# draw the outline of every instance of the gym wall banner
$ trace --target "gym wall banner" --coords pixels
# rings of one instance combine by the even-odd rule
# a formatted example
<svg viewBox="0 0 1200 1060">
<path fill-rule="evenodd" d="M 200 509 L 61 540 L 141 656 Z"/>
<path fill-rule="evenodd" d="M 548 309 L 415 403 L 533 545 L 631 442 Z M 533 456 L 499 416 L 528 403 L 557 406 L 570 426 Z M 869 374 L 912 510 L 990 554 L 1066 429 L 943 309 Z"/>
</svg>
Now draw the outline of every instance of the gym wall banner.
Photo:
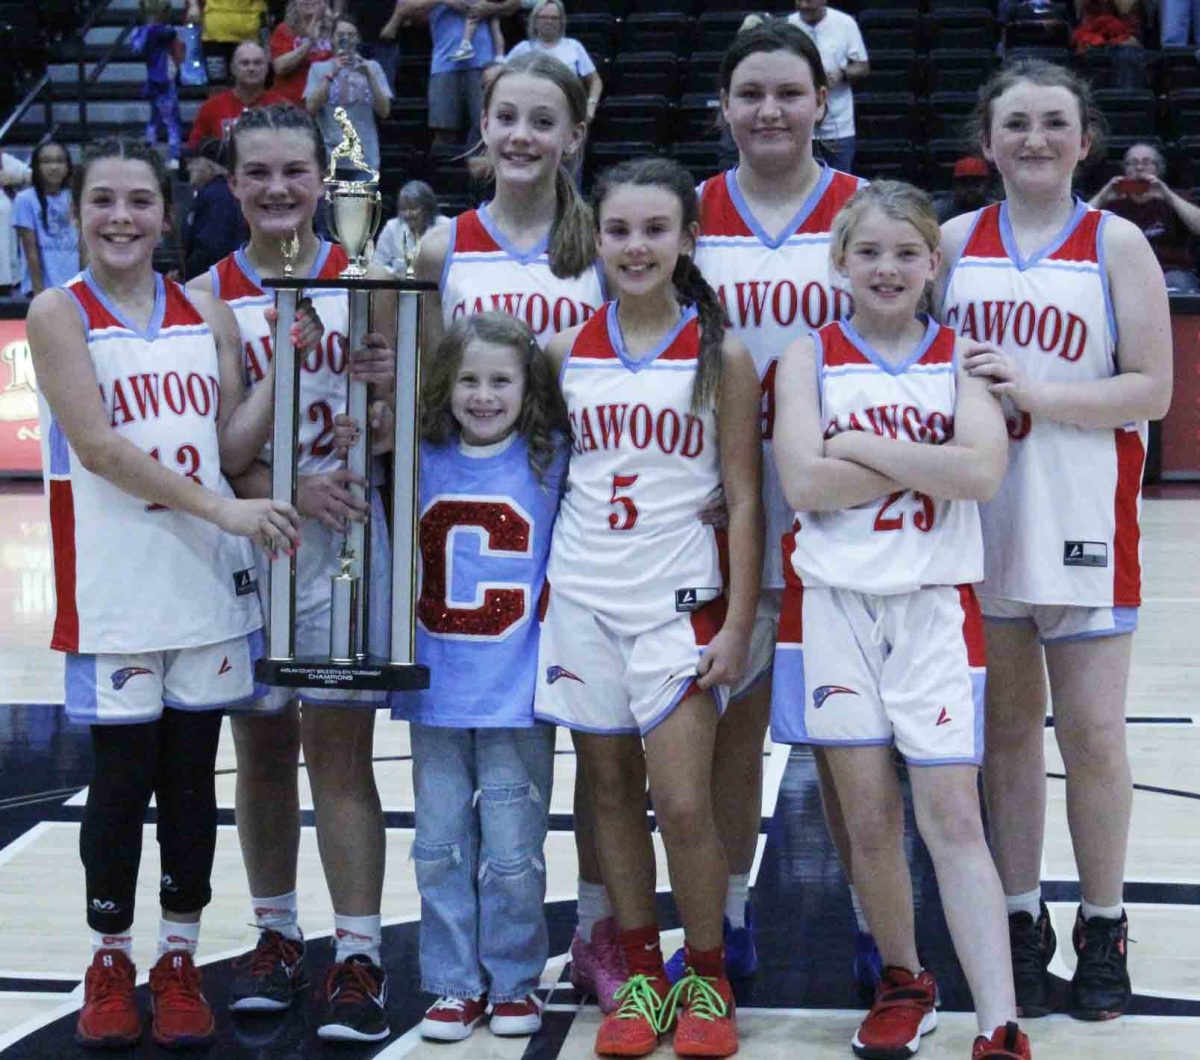
<svg viewBox="0 0 1200 1060">
<path fill-rule="evenodd" d="M 37 391 L 32 362 L 23 320 L 0 320 L 0 476 L 41 476 L 41 461 Z"/>
</svg>

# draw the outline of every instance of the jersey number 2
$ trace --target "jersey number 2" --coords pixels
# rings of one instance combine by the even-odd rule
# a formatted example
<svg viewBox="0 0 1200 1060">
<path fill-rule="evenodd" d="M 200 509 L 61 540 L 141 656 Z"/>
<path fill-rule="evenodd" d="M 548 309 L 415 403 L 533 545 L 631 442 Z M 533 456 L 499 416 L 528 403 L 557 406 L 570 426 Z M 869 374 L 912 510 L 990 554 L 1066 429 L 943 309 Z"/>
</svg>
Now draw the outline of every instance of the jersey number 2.
<svg viewBox="0 0 1200 1060">
<path fill-rule="evenodd" d="M 455 528 L 481 529 L 486 534 L 480 550 L 491 554 L 511 554 L 514 559 L 530 556 L 532 527 L 527 517 L 513 505 L 498 500 L 442 498 L 434 502 L 420 518 L 420 538 L 423 578 L 417 609 L 418 617 L 427 631 L 445 636 L 471 636 L 500 638 L 526 618 L 529 588 L 521 585 L 483 584 L 482 604 L 474 607 L 459 607 L 449 604 L 449 537 Z"/>
<path fill-rule="evenodd" d="M 875 517 L 873 528 L 876 532 L 889 532 L 903 529 L 906 513 L 902 511 L 891 511 L 910 491 L 897 491 L 889 495 L 882 503 Z M 935 509 L 933 500 L 925 494 L 915 491 L 911 491 L 913 497 L 919 503 L 919 507 L 911 513 L 912 524 L 918 531 L 928 532 L 934 527 Z"/>
</svg>

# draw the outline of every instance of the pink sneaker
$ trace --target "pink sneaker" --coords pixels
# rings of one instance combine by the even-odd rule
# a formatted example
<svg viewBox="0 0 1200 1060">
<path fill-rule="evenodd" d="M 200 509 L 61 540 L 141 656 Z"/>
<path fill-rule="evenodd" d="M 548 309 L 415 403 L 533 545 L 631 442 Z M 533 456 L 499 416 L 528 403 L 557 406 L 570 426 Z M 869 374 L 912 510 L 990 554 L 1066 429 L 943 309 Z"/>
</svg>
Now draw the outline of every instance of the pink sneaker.
<svg viewBox="0 0 1200 1060">
<path fill-rule="evenodd" d="M 614 995 L 628 977 L 626 972 L 615 919 L 610 917 L 596 923 L 593 929 L 590 942 L 583 939 L 577 932 L 573 939 L 570 952 L 571 962 L 570 978 L 573 985 L 581 993 L 595 995 L 602 1013 L 612 1013 L 618 1007 Z"/>
</svg>

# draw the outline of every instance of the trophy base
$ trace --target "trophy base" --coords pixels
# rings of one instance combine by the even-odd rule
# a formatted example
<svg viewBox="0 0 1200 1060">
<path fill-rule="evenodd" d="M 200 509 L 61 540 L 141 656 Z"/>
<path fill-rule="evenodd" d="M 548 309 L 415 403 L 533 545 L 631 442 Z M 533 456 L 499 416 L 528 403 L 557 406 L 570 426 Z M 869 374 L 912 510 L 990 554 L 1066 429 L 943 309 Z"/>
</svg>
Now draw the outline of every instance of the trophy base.
<svg viewBox="0 0 1200 1060">
<path fill-rule="evenodd" d="M 348 662 L 337 662 L 326 658 L 302 657 L 279 659 L 264 658 L 258 661 L 255 668 L 256 680 L 274 686 L 305 688 L 388 691 L 424 690 L 429 687 L 429 671 L 427 666 L 398 664 L 371 656 Z"/>
</svg>

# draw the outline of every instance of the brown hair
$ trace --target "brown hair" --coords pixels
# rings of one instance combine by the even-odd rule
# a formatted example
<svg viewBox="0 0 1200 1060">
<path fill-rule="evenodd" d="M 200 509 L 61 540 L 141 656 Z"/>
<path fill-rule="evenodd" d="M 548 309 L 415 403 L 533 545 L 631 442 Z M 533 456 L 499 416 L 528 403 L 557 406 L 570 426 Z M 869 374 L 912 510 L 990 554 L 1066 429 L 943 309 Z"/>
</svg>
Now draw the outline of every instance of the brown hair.
<svg viewBox="0 0 1200 1060">
<path fill-rule="evenodd" d="M 63 148 L 68 160 L 67 186 L 70 190 L 72 198 L 72 209 L 78 214 L 89 171 L 94 163 L 109 158 L 143 162 L 150 168 L 163 201 L 165 217 L 170 217 L 173 195 L 173 179 L 162 158 L 156 150 L 144 141 L 121 137 L 112 137 L 90 143 L 85 149 L 80 163 L 72 168 L 69 153 Z M 42 209 L 45 210 L 44 193 L 37 183 L 38 152 L 49 146 L 61 146 L 55 141 L 49 141 L 35 150 L 33 163 L 35 187 L 43 201 Z"/>
<path fill-rule="evenodd" d="M 239 137 L 248 132 L 264 130 L 277 131 L 299 131 L 311 139 L 318 171 L 323 171 L 326 163 L 326 148 L 322 134 L 313 119 L 302 109 L 287 103 L 276 103 L 269 106 L 245 109 L 235 123 L 229 135 L 228 150 L 230 172 L 236 170 Z"/>
<path fill-rule="evenodd" d="M 678 301 L 685 306 L 695 303 L 700 331 L 699 363 L 693 388 L 692 411 L 697 412 L 718 403 L 723 365 L 723 345 L 725 334 L 725 315 L 715 292 L 703 277 L 692 256 L 681 253 L 676 263 L 672 278 Z M 693 178 L 682 166 L 670 159 L 652 156 L 620 163 L 605 170 L 597 180 L 593 194 L 593 206 L 597 227 L 605 198 L 618 186 L 659 187 L 673 193 L 681 203 L 681 226 L 685 231 L 698 221 L 698 204 Z"/>
<path fill-rule="evenodd" d="M 722 58 L 718 76 L 719 86 L 726 94 L 730 91 L 733 76 L 738 66 L 751 55 L 764 52 L 788 51 L 806 62 L 810 68 L 814 85 L 817 89 L 828 88 L 828 78 L 819 52 L 814 42 L 803 30 L 781 18 L 768 17 L 759 24 L 739 31 Z"/>
<path fill-rule="evenodd" d="M 556 213 L 550 232 L 548 254 L 551 271 L 557 278 L 575 278 L 593 266 L 595 258 L 595 236 L 591 212 L 579 193 L 572 175 L 560 164 L 556 176 Z M 587 118 L 587 95 L 582 82 L 571 69 L 557 59 L 540 52 L 527 52 L 506 64 L 486 88 L 483 100 L 484 113 L 489 110 L 497 86 L 505 77 L 515 74 L 523 74 L 548 80 L 561 90 L 567 102 L 571 122 L 576 125 L 585 123 Z"/>
<path fill-rule="evenodd" d="M 1087 80 L 1071 69 L 1040 59 L 1018 59 L 1005 65 L 988 79 L 979 90 L 976 106 L 968 125 L 969 141 L 982 147 L 990 145 L 994 102 L 1005 92 L 1021 82 L 1028 82 L 1041 87 L 1060 87 L 1069 91 L 1076 99 L 1079 110 L 1080 125 L 1084 135 L 1091 138 L 1087 161 L 1103 157 L 1107 124 L 1094 99 L 1091 87 Z"/>
<path fill-rule="evenodd" d="M 836 268 L 840 270 L 855 228 L 869 210 L 877 209 L 891 220 L 908 223 L 918 232 L 930 251 L 939 250 L 941 243 L 941 232 L 936 212 L 929 197 L 923 190 L 903 181 L 881 180 L 862 186 L 846 203 L 835 217 L 831 231 L 830 257 Z M 920 311 L 928 312 L 932 307 L 933 284 L 931 279 L 927 285 L 919 307 Z"/>
<path fill-rule="evenodd" d="M 534 334 L 524 322 L 506 313 L 490 311 L 457 319 L 445 333 L 432 357 L 425 360 L 422 368 L 420 425 L 422 439 L 435 444 L 443 444 L 457 437 L 460 428 L 451 411 L 451 396 L 467 347 L 476 340 L 506 347 L 515 352 L 521 364 L 525 380 L 525 390 L 515 429 L 527 442 L 530 467 L 540 483 L 544 483 L 558 447 L 558 441 L 567 431 L 566 411 L 550 359 L 538 344 Z"/>
</svg>

